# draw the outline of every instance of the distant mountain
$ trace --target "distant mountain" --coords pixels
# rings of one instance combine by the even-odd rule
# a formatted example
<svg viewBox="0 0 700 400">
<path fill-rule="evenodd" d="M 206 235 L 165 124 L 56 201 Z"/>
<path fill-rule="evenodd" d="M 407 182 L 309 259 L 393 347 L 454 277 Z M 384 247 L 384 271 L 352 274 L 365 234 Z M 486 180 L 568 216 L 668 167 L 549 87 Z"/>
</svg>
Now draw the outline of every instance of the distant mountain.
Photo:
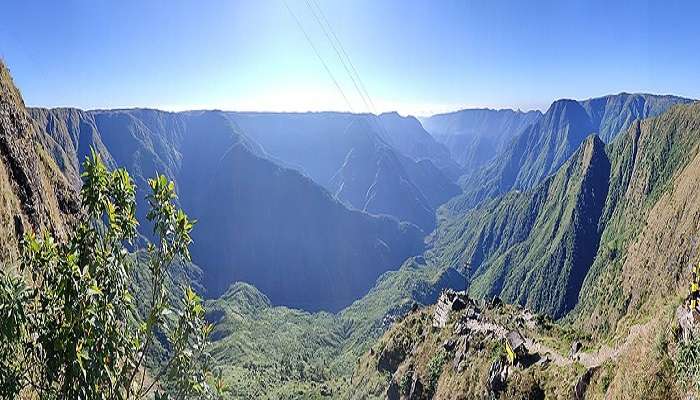
<svg viewBox="0 0 700 400">
<path fill-rule="evenodd" d="M 442 268 L 457 267 L 466 262 L 472 266 L 469 275 L 471 293 L 483 297 L 500 296 L 506 301 L 520 304 L 558 318 L 571 311 L 588 324 L 588 329 L 609 332 L 620 318 L 646 304 L 658 295 L 658 287 L 674 293 L 682 283 L 684 268 L 693 247 L 691 241 L 700 225 L 695 204 L 689 197 L 698 186 L 696 177 L 700 171 L 700 103 L 675 105 L 659 116 L 635 122 L 616 140 L 604 147 L 597 135 L 587 137 L 577 151 L 555 173 L 530 190 L 505 194 L 483 203 L 456 218 L 444 220 L 436 232 L 431 252 L 439 257 Z"/>
<path fill-rule="evenodd" d="M 109 163 L 126 167 L 136 180 L 138 201 L 137 216 L 142 223 L 141 232 L 148 237 L 151 231 L 145 219 L 147 186 L 146 180 L 158 171 L 175 180 L 180 204 L 198 223 L 193 232 L 192 258 L 204 269 L 203 282 L 210 295 L 217 296 L 236 280 L 248 281 L 268 295 L 273 303 L 314 310 L 337 310 L 363 294 L 381 273 L 423 249 L 422 232 L 413 225 L 348 209 L 315 183 L 294 170 L 279 166 L 266 157 L 259 146 L 240 132 L 223 113 L 214 111 L 174 113 L 143 109 L 102 111 L 56 110 L 33 109 L 32 113 L 51 139 L 64 145 L 64 153 L 80 158 L 91 144 L 104 153 Z M 65 165 L 77 166 L 75 159 Z"/>
<path fill-rule="evenodd" d="M 589 134 L 601 132 L 611 140 L 621 131 L 626 130 L 634 120 L 657 116 L 673 105 L 692 102 L 692 100 L 677 97 L 640 94 L 620 94 L 580 102 L 573 100 L 559 100 L 553 103 L 543 117 L 515 137 L 489 164 L 478 170 L 467 172 L 459 181 L 465 192 L 451 201 L 445 208 L 451 213 L 465 211 L 485 200 L 514 189 L 523 190 L 532 188 L 557 170 L 573 153 Z"/>
<path fill-rule="evenodd" d="M 381 125 L 378 132 L 383 139 L 395 149 L 403 155 L 411 158 L 416 161 L 429 160 L 449 177 L 456 179 L 461 173 L 461 167 L 451 158 L 449 149 L 443 144 L 439 142 L 429 133 L 424 128 L 420 121 L 416 118 L 412 116 L 408 116 L 404 117 L 395 112 L 389 112 L 378 115 Z"/>
<path fill-rule="evenodd" d="M 435 228 L 435 209 L 461 191 L 448 177 L 457 175 L 458 168 L 449 158 L 445 149 L 433 140 L 420 126 L 415 119 L 401 117 L 394 114 L 383 114 L 379 119 L 371 114 L 319 113 L 226 113 L 242 130 L 262 146 L 264 152 L 287 165 L 298 169 L 326 188 L 340 200 L 353 208 L 375 214 L 387 214 L 415 224 L 428 233 Z"/>
<path fill-rule="evenodd" d="M 26 111 L 23 100 L 4 64 L 0 60 L 0 254 L 1 268 L 14 268 L 19 256 L 19 246 L 25 233 L 32 231 L 38 234 L 43 230 L 49 231 L 58 239 L 66 239 L 72 223 L 78 217 L 80 210 L 77 196 L 51 155 L 49 145 L 60 153 L 60 146 L 48 138 L 44 138 Z"/>
<path fill-rule="evenodd" d="M 489 161 L 505 147 L 511 139 L 521 132 L 528 126 L 542 118 L 542 113 L 538 111 L 521 112 L 508 109 L 497 110 L 487 109 L 466 109 L 449 113 L 435 115 L 421 119 L 422 126 L 439 142 L 447 146 L 452 157 L 456 161 L 466 170 L 478 169 Z"/>
<path fill-rule="evenodd" d="M 695 101 L 690 99 L 669 95 L 631 94 L 622 93 L 618 94 L 585 100 L 580 102 L 589 116 L 598 134 L 605 143 L 610 143 L 618 134 L 623 133 L 635 120 L 657 116 L 663 113 L 675 104 L 685 104 Z"/>
</svg>

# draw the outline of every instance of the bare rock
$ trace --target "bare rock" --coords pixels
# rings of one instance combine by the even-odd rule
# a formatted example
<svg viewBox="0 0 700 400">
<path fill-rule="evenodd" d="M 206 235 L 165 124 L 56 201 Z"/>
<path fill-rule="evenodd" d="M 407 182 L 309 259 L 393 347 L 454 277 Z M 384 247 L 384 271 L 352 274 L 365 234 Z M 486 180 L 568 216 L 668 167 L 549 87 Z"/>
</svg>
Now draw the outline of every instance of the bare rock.
<svg viewBox="0 0 700 400">
<path fill-rule="evenodd" d="M 493 362 L 489 370 L 488 377 L 488 385 L 489 389 L 493 394 L 497 394 L 504 390 L 506 386 L 508 375 L 508 364 L 501 359 L 499 359 Z"/>
</svg>

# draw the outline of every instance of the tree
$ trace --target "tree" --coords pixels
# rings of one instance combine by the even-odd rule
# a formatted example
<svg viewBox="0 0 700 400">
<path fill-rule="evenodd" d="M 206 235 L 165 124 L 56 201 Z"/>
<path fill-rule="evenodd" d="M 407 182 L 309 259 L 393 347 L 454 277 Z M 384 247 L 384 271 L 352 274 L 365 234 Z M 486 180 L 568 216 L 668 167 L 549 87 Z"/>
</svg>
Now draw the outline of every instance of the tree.
<svg viewBox="0 0 700 400">
<path fill-rule="evenodd" d="M 32 233 L 27 234 L 23 244 L 19 276 L 0 270 L 0 398 L 16 398 L 22 396 L 44 399 L 136 399 L 144 398 L 171 399 L 214 398 L 223 388 L 220 379 L 214 379 L 209 369 L 208 336 L 213 327 L 205 321 L 202 300 L 190 287 L 186 287 L 179 307 L 168 303 L 169 268 L 177 260 L 189 261 L 190 233 L 195 223 L 174 203 L 176 198 L 174 184 L 160 174 L 148 181 L 152 193 L 147 197 L 151 208 L 147 218 L 153 225 L 154 243 L 147 246 L 149 287 L 135 287 L 132 277 L 137 265 L 126 247 L 135 239 L 138 223 L 135 216 L 135 186 L 124 168 L 109 172 L 95 151 L 83 163 L 81 198 L 84 216 L 66 243 L 57 243 L 47 231 L 39 237 Z M 146 368 L 146 360 L 158 341 L 166 348 L 166 360 L 154 367 Z M 139 294 L 140 312 L 132 292 Z"/>
</svg>

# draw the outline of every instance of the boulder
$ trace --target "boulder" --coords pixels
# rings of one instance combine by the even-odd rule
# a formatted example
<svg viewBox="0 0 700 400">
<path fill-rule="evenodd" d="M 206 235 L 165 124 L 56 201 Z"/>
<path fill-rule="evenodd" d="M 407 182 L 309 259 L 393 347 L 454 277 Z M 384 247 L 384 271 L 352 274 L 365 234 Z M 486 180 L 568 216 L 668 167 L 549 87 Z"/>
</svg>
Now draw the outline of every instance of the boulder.
<svg viewBox="0 0 700 400">
<path fill-rule="evenodd" d="M 452 365 L 454 369 L 458 372 L 462 372 L 466 366 L 467 356 L 469 348 L 469 343 L 466 337 L 460 338 L 455 347 L 456 350 Z"/>
<path fill-rule="evenodd" d="M 594 367 L 589 369 L 580 377 L 575 385 L 573 390 L 573 394 L 572 398 L 575 400 L 584 400 L 587 388 L 593 375 L 598 367 Z"/>
<path fill-rule="evenodd" d="M 579 341 L 573 341 L 570 348 L 569 358 L 571 358 L 573 359 L 582 348 L 582 343 Z"/>
<path fill-rule="evenodd" d="M 695 338 L 700 337 L 700 313 L 698 313 L 697 309 L 691 309 L 682 304 L 676 311 L 676 317 L 680 327 L 680 340 L 687 344 Z"/>
<path fill-rule="evenodd" d="M 492 394 L 496 395 L 505 389 L 507 381 L 508 375 L 508 363 L 501 359 L 499 359 L 493 362 L 489 370 L 488 377 L 488 387 Z"/>
</svg>

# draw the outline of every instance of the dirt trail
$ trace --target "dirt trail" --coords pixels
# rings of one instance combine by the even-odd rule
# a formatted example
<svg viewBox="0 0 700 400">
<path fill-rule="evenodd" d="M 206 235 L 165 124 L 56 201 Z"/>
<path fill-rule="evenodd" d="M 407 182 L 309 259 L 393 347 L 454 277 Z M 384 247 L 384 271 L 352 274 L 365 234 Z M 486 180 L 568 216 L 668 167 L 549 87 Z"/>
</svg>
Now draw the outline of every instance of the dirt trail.
<svg viewBox="0 0 700 400">
<path fill-rule="evenodd" d="M 620 354 L 625 352 L 633 341 L 642 334 L 648 332 L 650 324 L 649 322 L 631 326 L 628 335 L 621 344 L 614 348 L 605 345 L 595 352 L 585 353 L 581 352 L 576 355 L 580 363 L 589 368 L 596 367 L 611 359 L 614 360 L 618 358 Z"/>
<path fill-rule="evenodd" d="M 615 359 L 629 347 L 630 343 L 640 335 L 648 330 L 649 323 L 634 326 L 630 328 L 628 335 L 621 344 L 614 348 L 605 345 L 596 351 L 592 352 L 580 352 L 575 355 L 575 358 L 564 356 L 554 349 L 536 341 L 530 337 L 525 338 L 525 347 L 530 354 L 539 354 L 547 357 L 554 363 L 559 366 L 565 366 L 578 362 L 588 369 L 596 367 L 611 359 Z M 500 338 L 505 338 L 508 330 L 501 325 L 490 322 L 479 321 L 474 319 L 471 319 L 466 322 L 466 327 L 472 331 L 493 333 Z"/>
</svg>

